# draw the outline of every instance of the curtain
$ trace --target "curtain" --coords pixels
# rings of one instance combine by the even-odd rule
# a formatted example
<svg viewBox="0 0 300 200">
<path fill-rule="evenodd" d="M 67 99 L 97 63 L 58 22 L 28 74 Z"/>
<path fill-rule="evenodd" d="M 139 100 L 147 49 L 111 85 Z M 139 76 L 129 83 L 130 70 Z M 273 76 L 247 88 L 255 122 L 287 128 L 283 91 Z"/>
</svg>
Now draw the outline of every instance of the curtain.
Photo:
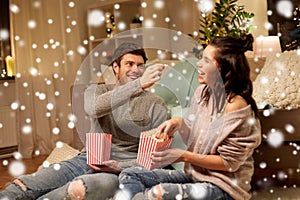
<svg viewBox="0 0 300 200">
<path fill-rule="evenodd" d="M 11 33 L 13 40 L 13 48 L 15 60 L 16 82 L 16 101 L 19 106 L 17 112 L 17 128 L 19 144 L 19 151 L 24 158 L 31 157 L 36 154 L 49 154 L 59 140 L 71 145 L 73 139 L 72 114 L 70 89 L 75 80 L 76 72 L 79 69 L 83 54 L 76 50 L 80 45 L 80 37 L 78 19 L 77 0 L 10 0 Z"/>
</svg>

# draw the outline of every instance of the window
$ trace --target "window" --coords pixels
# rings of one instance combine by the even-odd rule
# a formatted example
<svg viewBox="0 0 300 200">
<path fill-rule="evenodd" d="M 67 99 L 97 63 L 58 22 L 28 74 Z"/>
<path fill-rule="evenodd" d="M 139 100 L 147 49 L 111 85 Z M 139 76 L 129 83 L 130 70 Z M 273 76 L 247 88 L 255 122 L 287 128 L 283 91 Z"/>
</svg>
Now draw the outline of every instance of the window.
<svg viewBox="0 0 300 200">
<path fill-rule="evenodd" d="M 9 8 L 9 0 L 0 0 L 0 11 L 1 15 L 0 22 L 0 70 L 0 79 L 13 79 L 14 77 L 14 70 L 13 59 L 11 56 L 11 52 L 10 33 L 10 29 Z"/>
</svg>

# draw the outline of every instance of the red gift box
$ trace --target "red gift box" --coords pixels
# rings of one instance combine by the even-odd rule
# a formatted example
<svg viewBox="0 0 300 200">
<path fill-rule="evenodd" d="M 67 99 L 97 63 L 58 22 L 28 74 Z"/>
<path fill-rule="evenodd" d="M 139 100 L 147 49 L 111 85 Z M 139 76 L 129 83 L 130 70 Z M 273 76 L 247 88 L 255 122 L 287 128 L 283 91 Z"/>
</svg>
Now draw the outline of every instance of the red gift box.
<svg viewBox="0 0 300 200">
<path fill-rule="evenodd" d="M 155 138 L 155 135 L 157 131 L 156 129 L 152 129 L 152 130 L 144 132 L 141 133 L 141 137 L 140 137 L 138 153 L 137 159 L 137 163 L 142 166 L 149 170 L 153 170 L 153 166 L 151 166 L 151 156 L 152 152 L 162 151 L 169 148 L 172 142 L 172 138 L 165 140 Z"/>
<path fill-rule="evenodd" d="M 86 136 L 86 143 L 87 159 L 87 163 L 90 164 L 94 164 L 101 165 L 103 161 L 108 161 L 110 158 L 112 140 L 112 136 L 111 134 L 99 133 L 87 133 Z"/>
</svg>

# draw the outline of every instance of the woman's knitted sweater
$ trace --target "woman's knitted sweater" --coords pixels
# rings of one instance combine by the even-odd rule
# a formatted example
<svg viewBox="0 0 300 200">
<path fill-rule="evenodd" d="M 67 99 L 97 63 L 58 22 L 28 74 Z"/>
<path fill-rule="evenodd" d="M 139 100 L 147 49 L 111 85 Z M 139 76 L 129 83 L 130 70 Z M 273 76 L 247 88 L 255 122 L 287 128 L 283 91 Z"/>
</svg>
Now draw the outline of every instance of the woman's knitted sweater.
<svg viewBox="0 0 300 200">
<path fill-rule="evenodd" d="M 251 195 L 249 192 L 251 188 L 250 184 L 254 169 L 254 162 L 252 156 L 253 151 L 261 143 L 261 129 L 259 120 L 255 116 L 250 105 L 239 110 L 223 114 L 219 116 L 214 114 L 213 100 L 210 98 L 208 104 L 205 104 L 201 98 L 201 94 L 203 90 L 203 86 L 200 86 L 196 91 L 192 101 L 191 106 L 187 115 L 182 131 L 186 131 L 188 137 L 185 141 L 188 147 L 188 150 L 199 154 L 199 156 L 211 155 L 220 155 L 222 158 L 229 171 L 229 172 L 205 169 L 190 163 L 185 163 L 185 172 L 195 180 L 210 182 L 216 185 L 225 191 L 235 199 L 250 199 Z"/>
</svg>

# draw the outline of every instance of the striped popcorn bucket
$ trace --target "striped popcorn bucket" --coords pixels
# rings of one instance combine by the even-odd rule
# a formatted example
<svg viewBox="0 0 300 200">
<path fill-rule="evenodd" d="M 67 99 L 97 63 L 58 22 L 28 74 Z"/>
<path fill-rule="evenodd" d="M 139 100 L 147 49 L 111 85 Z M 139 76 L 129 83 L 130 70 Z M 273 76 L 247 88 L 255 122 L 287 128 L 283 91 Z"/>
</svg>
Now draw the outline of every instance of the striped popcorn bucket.
<svg viewBox="0 0 300 200">
<path fill-rule="evenodd" d="M 87 163 L 90 164 L 95 164 L 100 165 L 103 163 L 101 162 L 107 161 L 110 159 L 112 135 L 111 134 L 99 133 L 87 133 L 86 136 L 86 143 L 87 159 Z"/>
<path fill-rule="evenodd" d="M 151 165 L 151 153 L 153 152 L 162 151 L 169 148 L 172 142 L 172 138 L 165 140 L 158 139 L 154 137 L 155 132 L 156 134 L 156 129 L 154 129 L 149 131 L 143 132 L 141 133 L 141 137 L 140 137 L 138 153 L 137 159 L 137 163 L 145 168 L 149 170 L 152 170 L 153 168 Z"/>
</svg>

